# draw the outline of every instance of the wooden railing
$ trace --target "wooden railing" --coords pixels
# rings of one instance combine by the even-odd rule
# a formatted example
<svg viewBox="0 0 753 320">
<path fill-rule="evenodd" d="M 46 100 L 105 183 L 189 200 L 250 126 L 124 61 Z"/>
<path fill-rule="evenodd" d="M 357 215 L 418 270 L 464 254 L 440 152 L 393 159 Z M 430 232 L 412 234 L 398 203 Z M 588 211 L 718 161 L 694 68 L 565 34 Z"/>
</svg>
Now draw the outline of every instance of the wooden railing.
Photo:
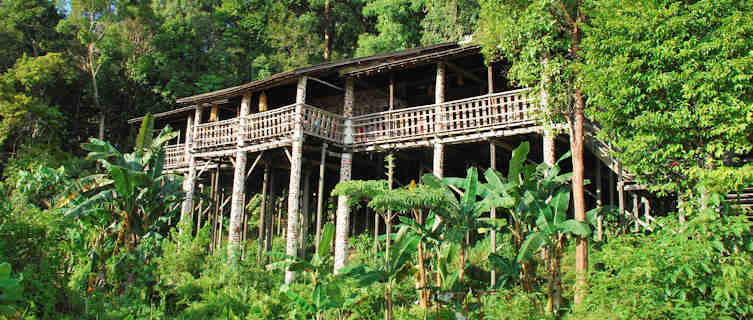
<svg viewBox="0 0 753 320">
<path fill-rule="evenodd" d="M 304 105 L 302 118 L 303 122 L 303 129 L 305 133 L 314 136 L 337 143 L 343 143 L 345 124 L 345 117 L 308 105 Z"/>
<path fill-rule="evenodd" d="M 164 168 L 172 168 L 181 167 L 187 165 L 185 158 L 185 144 L 178 144 L 174 145 L 169 145 L 164 147 L 165 153 Z"/>
<path fill-rule="evenodd" d="M 527 89 L 522 89 L 452 101 L 444 103 L 402 109 L 365 115 L 351 118 L 353 131 L 353 146 L 362 146 L 377 143 L 407 141 L 432 137 L 438 138 L 528 125 L 537 121 L 536 113 L 537 109 Z M 193 149 L 201 152 L 210 150 L 235 148 L 240 139 L 247 145 L 275 142 L 292 136 L 295 126 L 296 104 L 238 118 L 197 125 L 197 135 L 194 139 Z M 344 137 L 346 118 L 309 105 L 303 105 L 300 117 L 304 133 L 338 144 L 344 144 Z"/>
<path fill-rule="evenodd" d="M 237 140 L 236 131 L 239 126 L 239 118 L 234 118 L 232 119 L 207 123 L 197 125 L 197 134 L 194 138 L 194 148 L 198 149 L 215 148 L 237 144 Z"/>
<path fill-rule="evenodd" d="M 245 143 L 256 143 L 262 141 L 269 140 L 291 135 L 294 127 L 293 123 L 295 110 L 295 104 L 283 107 L 264 112 L 251 114 L 245 117 L 245 125 L 242 131 Z"/>
<path fill-rule="evenodd" d="M 474 132 L 526 125 L 537 121 L 536 114 L 537 108 L 529 94 L 529 89 L 518 90 L 475 97 L 438 104 L 422 106 L 370 114 L 352 118 L 355 145 L 361 145 L 402 140 L 418 139 L 429 136 L 439 137 Z"/>
</svg>

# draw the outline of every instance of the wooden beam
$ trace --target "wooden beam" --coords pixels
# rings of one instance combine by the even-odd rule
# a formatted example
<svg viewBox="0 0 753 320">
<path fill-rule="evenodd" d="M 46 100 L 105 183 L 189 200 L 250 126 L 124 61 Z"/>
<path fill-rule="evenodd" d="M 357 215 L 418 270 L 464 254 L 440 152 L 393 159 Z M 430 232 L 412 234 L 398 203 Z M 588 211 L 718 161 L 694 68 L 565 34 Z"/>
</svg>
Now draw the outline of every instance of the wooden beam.
<svg viewBox="0 0 753 320">
<path fill-rule="evenodd" d="M 448 61 L 444 61 L 444 62 L 447 66 L 448 67 L 454 71 L 466 77 L 475 81 L 483 86 L 488 85 L 487 81 L 482 80 L 481 78 L 471 73 L 464 70 L 460 67 L 457 65 L 453 63 Z"/>
<path fill-rule="evenodd" d="M 341 87 L 339 87 L 335 85 L 320 79 L 313 77 L 309 76 L 308 79 L 309 79 L 322 84 L 328 87 L 344 92 L 345 90 Z"/>
<path fill-rule="evenodd" d="M 287 158 L 291 163 L 292 161 L 292 156 L 289 150 L 287 149 L 289 148 L 283 148 L 284 151 L 286 156 L 287 156 Z"/>
<path fill-rule="evenodd" d="M 262 157 L 264 153 L 264 151 L 261 151 L 257 156 L 253 163 L 252 164 L 245 177 L 247 179 L 253 171 L 256 166 Z"/>
</svg>

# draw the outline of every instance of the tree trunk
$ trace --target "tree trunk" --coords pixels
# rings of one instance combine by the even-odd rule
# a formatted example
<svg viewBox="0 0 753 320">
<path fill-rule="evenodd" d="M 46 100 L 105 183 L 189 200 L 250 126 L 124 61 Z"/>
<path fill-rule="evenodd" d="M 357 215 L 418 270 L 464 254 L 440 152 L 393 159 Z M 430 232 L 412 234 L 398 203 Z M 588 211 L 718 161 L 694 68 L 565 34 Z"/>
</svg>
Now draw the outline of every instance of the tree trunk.
<svg viewBox="0 0 753 320">
<path fill-rule="evenodd" d="M 548 289 L 548 293 L 549 297 L 547 305 L 547 312 L 552 313 L 558 313 L 561 302 L 561 297 L 562 291 L 561 286 L 560 261 L 562 249 L 562 239 L 560 238 L 557 242 L 555 247 L 551 249 L 551 254 L 548 258 L 550 266 L 550 271 Z"/>
<path fill-rule="evenodd" d="M 426 270 L 424 260 L 425 260 L 424 247 L 424 241 L 420 240 L 418 244 L 418 270 L 419 268 L 418 280 L 420 288 L 420 305 L 423 309 L 428 307 L 428 294 L 426 289 L 427 281 Z M 416 221 L 419 225 L 423 226 L 423 212 L 414 209 L 414 214 Z"/>
<path fill-rule="evenodd" d="M 390 238 L 392 226 L 391 219 L 392 221 L 392 215 L 389 211 L 385 217 L 387 239 L 386 240 L 385 262 L 388 266 L 391 262 L 390 250 L 391 244 L 391 240 Z M 391 284 L 391 279 L 389 279 L 385 285 L 385 295 L 386 305 L 385 320 L 392 320 L 392 307 Z M 390 180 L 391 182 L 391 175 Z"/>
<path fill-rule="evenodd" d="M 584 191 L 583 131 L 584 121 L 584 101 L 581 90 L 578 87 L 575 91 L 575 118 L 572 139 L 571 137 L 573 170 L 573 195 L 575 220 L 583 222 L 586 222 Z M 587 239 L 578 237 L 576 240 L 576 276 L 575 297 L 574 301 L 576 307 L 580 305 L 586 293 L 588 264 L 588 254 Z"/>
<path fill-rule="evenodd" d="M 331 61 L 331 56 L 332 46 L 333 42 L 331 32 L 332 29 L 330 25 L 330 7 L 329 0 L 324 1 L 323 27 L 325 48 L 324 49 L 323 57 L 325 61 Z"/>
</svg>

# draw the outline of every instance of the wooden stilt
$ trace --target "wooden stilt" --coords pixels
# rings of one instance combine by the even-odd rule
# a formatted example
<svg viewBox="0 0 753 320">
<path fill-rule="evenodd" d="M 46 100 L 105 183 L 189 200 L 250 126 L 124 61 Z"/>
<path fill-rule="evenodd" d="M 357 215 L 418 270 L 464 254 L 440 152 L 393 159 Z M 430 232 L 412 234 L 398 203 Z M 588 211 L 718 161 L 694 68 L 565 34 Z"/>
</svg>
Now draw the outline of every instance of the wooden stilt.
<svg viewBox="0 0 753 320">
<path fill-rule="evenodd" d="M 639 214 L 639 206 L 638 197 L 636 193 L 637 192 L 632 192 L 633 207 L 632 210 L 632 217 L 634 221 L 634 226 L 633 231 L 638 233 L 639 229 L 639 218 L 638 220 Z"/>
<path fill-rule="evenodd" d="M 192 130 L 191 130 L 193 123 L 193 115 L 189 115 L 187 120 L 186 139 L 186 151 L 185 158 L 189 164 L 189 168 L 184 177 L 183 186 L 183 190 L 185 193 L 185 197 L 182 206 L 180 221 L 183 223 L 192 222 L 192 214 L 194 202 L 194 196 L 196 181 L 196 162 L 190 150 L 190 146 L 192 145 L 193 137 Z M 179 227 L 179 234 L 182 233 L 182 228 Z"/>
<path fill-rule="evenodd" d="M 265 246 L 266 252 L 271 252 L 272 250 L 274 235 L 274 215 L 275 209 L 274 200 L 274 196 L 277 185 L 276 184 L 276 180 L 274 172 L 272 168 L 270 168 L 270 172 L 269 193 L 267 209 L 266 216 L 266 227 Z M 270 258 L 267 255 L 266 259 L 266 263 L 269 263 Z"/>
<path fill-rule="evenodd" d="M 305 175 L 304 173 L 303 190 L 301 212 L 302 216 L 301 223 L 301 229 L 300 252 L 298 256 L 305 257 L 306 241 L 308 235 L 308 231 L 310 220 L 310 199 L 311 197 L 310 188 L 311 170 L 306 170 Z"/>
<path fill-rule="evenodd" d="M 609 198 L 609 205 L 614 206 L 615 204 L 615 192 L 617 188 L 615 182 L 615 177 L 614 173 L 610 170 L 608 170 L 608 174 L 609 182 L 608 180 Z"/>
<path fill-rule="evenodd" d="M 326 161 L 327 147 L 329 146 L 325 142 L 322 147 L 319 170 L 319 176 L 317 196 L 316 230 L 315 244 L 317 251 L 321 237 L 322 218 L 324 207 L 324 202 L 323 204 L 324 196 L 325 172 Z"/>
<path fill-rule="evenodd" d="M 603 207 L 602 196 L 602 169 L 601 162 L 597 159 L 596 180 L 596 207 Z M 603 238 L 603 216 L 600 215 L 597 219 L 597 223 L 596 240 L 601 242 Z"/>
<path fill-rule="evenodd" d="M 203 202 L 203 197 L 200 197 L 198 205 L 197 214 L 196 231 L 196 235 L 197 237 L 201 228 L 202 216 L 203 206 L 204 200 Z M 204 192 L 204 184 L 200 184 L 199 187 L 199 194 L 203 196 Z"/>
<path fill-rule="evenodd" d="M 445 89 L 445 64 L 441 62 L 437 63 L 435 90 L 435 104 L 437 104 L 436 111 L 438 126 L 440 130 L 444 129 L 444 119 L 443 111 L 439 104 L 444 102 L 445 97 L 444 93 Z M 440 178 L 444 176 L 444 153 L 445 149 L 443 144 L 438 142 L 434 143 L 433 165 L 433 169 L 432 171 L 434 175 Z"/>
<path fill-rule="evenodd" d="M 268 207 L 267 205 L 268 197 L 267 193 L 269 192 L 268 188 L 269 176 L 270 170 L 268 165 L 264 165 L 264 171 L 261 198 L 260 211 L 259 223 L 258 228 L 258 237 L 257 260 L 257 265 L 262 265 L 263 258 L 266 254 L 265 245 L 265 240 L 267 236 L 267 211 Z"/>
<path fill-rule="evenodd" d="M 490 157 L 490 169 L 496 170 L 496 145 L 489 143 Z M 496 254 L 497 233 L 495 228 L 492 228 L 491 231 L 490 242 L 490 246 L 492 254 Z M 496 269 L 492 267 L 491 276 L 491 286 L 493 289 L 496 285 Z M 490 218 L 494 221 L 497 217 L 496 212 L 496 208 L 491 208 L 490 213 Z M 491 70 L 489 73 L 491 74 Z M 491 81 L 491 75 L 490 78 Z"/>
<path fill-rule="evenodd" d="M 347 263 L 347 246 L 349 225 L 350 213 L 350 208 L 347 203 L 347 197 L 343 196 L 338 196 L 338 201 L 336 217 L 335 251 L 334 264 L 334 273 L 337 274 Z M 344 110 L 343 114 L 346 118 L 344 140 L 346 145 L 353 142 L 353 138 L 352 123 L 350 119 L 353 115 L 354 87 L 353 79 L 348 78 L 345 83 Z M 340 182 L 351 181 L 352 167 L 352 153 L 346 151 L 342 153 L 340 168 Z"/>
<path fill-rule="evenodd" d="M 298 228 L 298 217 L 300 206 L 299 201 L 299 197 L 302 161 L 303 129 L 303 106 L 306 100 L 307 76 L 301 76 L 298 81 L 295 118 L 291 150 L 291 163 L 289 188 L 287 224 L 286 249 L 286 254 L 292 256 L 297 255 L 297 244 L 299 239 Z M 295 278 L 295 272 L 287 268 L 285 276 L 285 283 L 290 284 Z"/>
<path fill-rule="evenodd" d="M 237 263 L 241 256 L 241 245 L 243 226 L 243 215 L 245 211 L 244 199 L 245 191 L 245 179 L 247 159 L 247 151 L 236 151 L 235 155 L 233 185 L 229 227 L 228 230 L 228 263 Z M 241 128 L 245 127 L 246 117 L 249 113 L 251 100 L 251 93 L 247 92 L 243 96 L 240 107 L 240 114 Z M 244 135 L 238 135 L 237 145 L 241 148 L 244 144 Z"/>
<path fill-rule="evenodd" d="M 617 185 L 618 191 L 619 213 L 619 224 L 621 228 L 625 228 L 625 217 L 626 213 L 625 208 L 624 182 L 622 171 L 622 166 L 620 163 L 618 166 L 618 181 Z"/>
</svg>

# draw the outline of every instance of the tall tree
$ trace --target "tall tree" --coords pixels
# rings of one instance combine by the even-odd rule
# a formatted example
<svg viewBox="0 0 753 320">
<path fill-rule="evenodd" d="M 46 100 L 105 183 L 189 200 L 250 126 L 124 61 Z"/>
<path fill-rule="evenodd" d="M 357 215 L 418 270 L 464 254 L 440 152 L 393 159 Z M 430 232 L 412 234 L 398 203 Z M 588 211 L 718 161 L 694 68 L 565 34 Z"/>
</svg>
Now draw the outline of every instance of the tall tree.
<svg viewBox="0 0 753 320">
<path fill-rule="evenodd" d="M 640 181 L 659 191 L 686 193 L 703 179 L 708 178 L 725 193 L 743 183 L 750 183 L 751 165 L 743 165 L 742 157 L 750 153 L 753 139 L 753 26 L 753 2 L 727 0 L 709 1 L 647 0 L 628 2 L 609 0 L 600 2 L 592 14 L 592 27 L 587 30 L 584 82 L 593 110 L 592 116 L 601 124 L 605 134 L 616 138 L 613 143 L 623 152 L 616 154 L 628 170 L 636 174 Z"/>
<path fill-rule="evenodd" d="M 43 0 L 11 0 L 0 3 L 0 42 L 4 44 L 0 49 L 0 71 L 4 71 L 8 68 L 24 53 L 32 57 L 40 56 L 50 51 L 55 51 L 60 45 L 60 36 L 55 29 L 58 23 L 63 17 L 57 10 L 53 1 Z"/>
<path fill-rule="evenodd" d="M 482 0 L 481 5 L 481 15 L 479 21 L 479 41 L 488 60 L 505 58 L 513 63 L 508 75 L 519 86 L 538 88 L 548 93 L 548 114 L 567 121 L 570 129 L 573 170 L 572 182 L 575 219 L 582 222 L 586 221 L 584 191 L 583 137 L 585 100 L 582 87 L 582 74 L 580 67 L 582 63 L 583 51 L 581 45 L 586 18 L 585 5 L 582 1 L 558 0 L 531 0 L 525 1 L 503 0 Z M 576 284 L 575 305 L 580 304 L 586 291 L 587 261 L 587 238 L 579 237 L 576 241 Z M 550 80 L 542 83 L 541 78 Z"/>
</svg>

